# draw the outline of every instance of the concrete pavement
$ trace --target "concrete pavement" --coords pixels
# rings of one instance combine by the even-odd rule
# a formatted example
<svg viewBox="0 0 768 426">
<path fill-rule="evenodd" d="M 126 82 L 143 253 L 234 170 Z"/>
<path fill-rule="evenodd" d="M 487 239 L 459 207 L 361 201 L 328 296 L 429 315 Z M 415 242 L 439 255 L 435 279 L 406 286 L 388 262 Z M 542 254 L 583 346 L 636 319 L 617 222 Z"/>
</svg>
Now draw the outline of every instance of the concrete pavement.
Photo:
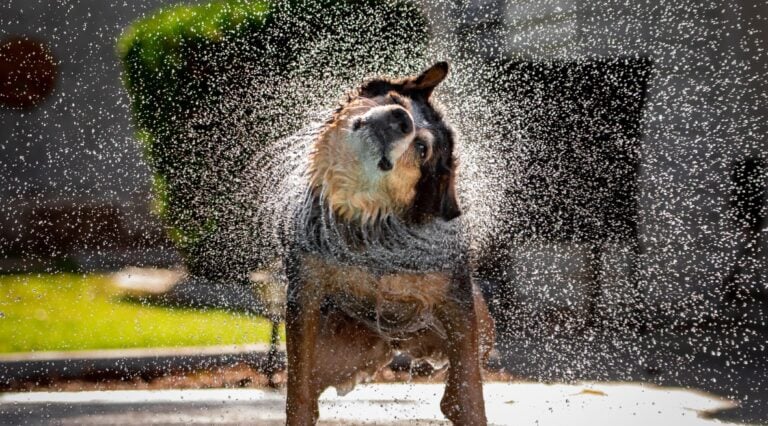
<svg viewBox="0 0 768 426">
<path fill-rule="evenodd" d="M 284 392 L 254 389 L 213 389 L 197 390 L 66 392 L 0 393 L 0 425 L 46 424 L 242 424 L 275 425 L 283 423 Z M 542 425 L 706 425 L 720 422 L 707 418 L 707 413 L 732 407 L 733 403 L 713 395 L 681 389 L 630 383 L 551 384 L 517 382 L 513 383 L 486 383 L 485 390 L 488 417 L 491 424 Z M 368 424 L 391 425 L 447 424 L 439 410 L 439 402 L 443 387 L 439 384 L 371 384 L 360 386 L 345 396 L 337 396 L 332 388 L 321 396 L 321 424 Z"/>
</svg>

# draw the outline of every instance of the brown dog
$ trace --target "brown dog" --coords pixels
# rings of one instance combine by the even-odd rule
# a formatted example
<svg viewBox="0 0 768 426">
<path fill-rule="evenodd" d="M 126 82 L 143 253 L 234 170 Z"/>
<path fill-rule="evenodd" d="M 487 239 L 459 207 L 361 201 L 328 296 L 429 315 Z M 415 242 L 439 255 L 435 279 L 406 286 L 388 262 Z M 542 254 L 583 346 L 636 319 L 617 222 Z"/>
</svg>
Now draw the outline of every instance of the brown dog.
<svg viewBox="0 0 768 426">
<path fill-rule="evenodd" d="M 448 64 L 439 62 L 418 76 L 398 80 L 373 78 L 351 93 L 319 133 L 310 157 L 306 198 L 296 212 L 287 242 L 286 271 L 289 281 L 286 320 L 288 361 L 287 424 L 292 425 L 312 425 L 318 420 L 318 397 L 325 388 L 333 386 L 342 393 L 390 362 L 396 352 L 405 352 L 416 358 L 449 361 L 446 389 L 440 405 L 444 414 L 456 424 L 471 425 L 486 424 L 480 364 L 493 345 L 493 325 L 485 303 L 473 284 L 454 186 L 457 162 L 454 156 L 454 134 L 430 100 L 434 88 L 447 77 Z"/>
</svg>

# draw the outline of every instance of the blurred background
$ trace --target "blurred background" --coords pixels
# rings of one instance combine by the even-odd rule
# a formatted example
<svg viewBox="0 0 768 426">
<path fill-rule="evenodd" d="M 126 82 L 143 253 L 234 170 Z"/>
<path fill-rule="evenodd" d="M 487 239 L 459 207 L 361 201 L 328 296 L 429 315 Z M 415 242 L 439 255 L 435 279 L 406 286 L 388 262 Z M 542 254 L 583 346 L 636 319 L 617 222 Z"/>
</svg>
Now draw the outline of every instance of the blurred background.
<svg viewBox="0 0 768 426">
<path fill-rule="evenodd" d="M 515 377 L 551 380 L 637 380 L 683 385 L 714 391 L 744 403 L 734 419 L 766 422 L 766 320 L 768 316 L 768 52 L 768 4 L 752 0 L 631 3 L 608 0 L 439 1 L 199 2 L 178 7 L 156 0 L 124 2 L 11 0 L 0 6 L 0 275 L 0 352 L 256 343 L 276 338 L 269 321 L 279 322 L 281 292 L 262 225 L 248 196 L 259 188 L 253 173 L 270 142 L 295 132 L 316 112 L 333 106 L 345 89 L 371 74 L 407 75 L 438 59 L 451 61 L 452 76 L 438 96 L 462 137 L 463 200 L 476 237 L 477 278 L 489 300 L 499 331 L 499 365 Z"/>
</svg>

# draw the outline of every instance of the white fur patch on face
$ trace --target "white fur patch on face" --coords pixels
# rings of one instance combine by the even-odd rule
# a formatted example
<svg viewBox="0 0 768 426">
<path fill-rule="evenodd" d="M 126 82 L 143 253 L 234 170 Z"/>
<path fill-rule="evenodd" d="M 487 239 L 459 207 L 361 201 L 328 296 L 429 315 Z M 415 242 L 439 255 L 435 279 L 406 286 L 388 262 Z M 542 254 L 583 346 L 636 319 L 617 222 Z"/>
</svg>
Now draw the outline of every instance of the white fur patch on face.
<svg viewBox="0 0 768 426">
<path fill-rule="evenodd" d="M 381 156 L 380 151 L 375 147 L 375 143 L 367 132 L 363 130 L 354 132 L 349 135 L 348 142 L 359 160 L 363 174 L 368 182 L 374 183 L 381 179 L 384 174 L 378 167 L 378 162 Z"/>
<path fill-rule="evenodd" d="M 399 159 L 408 149 L 415 136 L 415 132 L 413 132 L 406 137 L 402 138 L 395 142 L 389 152 L 390 158 L 394 165 Z"/>
</svg>

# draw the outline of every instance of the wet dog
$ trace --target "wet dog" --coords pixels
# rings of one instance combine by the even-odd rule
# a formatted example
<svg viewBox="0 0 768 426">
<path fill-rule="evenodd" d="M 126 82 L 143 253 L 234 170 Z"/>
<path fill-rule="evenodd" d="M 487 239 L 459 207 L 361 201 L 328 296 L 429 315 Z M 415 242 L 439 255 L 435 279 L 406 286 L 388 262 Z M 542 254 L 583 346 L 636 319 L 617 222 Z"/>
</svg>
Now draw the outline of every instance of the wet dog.
<svg viewBox="0 0 768 426">
<path fill-rule="evenodd" d="M 285 268 L 288 280 L 286 320 L 288 367 L 287 421 L 288 425 L 312 425 L 318 420 L 318 397 L 323 390 L 332 385 L 342 394 L 390 362 L 395 353 L 404 352 L 415 358 L 449 362 L 445 392 L 440 405 L 445 416 L 456 424 L 469 425 L 486 424 L 480 364 L 493 345 L 493 325 L 485 303 L 472 282 L 467 247 L 455 190 L 457 164 L 454 133 L 433 103 L 432 91 L 446 78 L 449 66 L 441 61 L 419 75 L 401 79 L 371 79 L 350 93 L 318 134 L 310 154 L 304 202 L 295 210 L 286 244 Z"/>
</svg>

